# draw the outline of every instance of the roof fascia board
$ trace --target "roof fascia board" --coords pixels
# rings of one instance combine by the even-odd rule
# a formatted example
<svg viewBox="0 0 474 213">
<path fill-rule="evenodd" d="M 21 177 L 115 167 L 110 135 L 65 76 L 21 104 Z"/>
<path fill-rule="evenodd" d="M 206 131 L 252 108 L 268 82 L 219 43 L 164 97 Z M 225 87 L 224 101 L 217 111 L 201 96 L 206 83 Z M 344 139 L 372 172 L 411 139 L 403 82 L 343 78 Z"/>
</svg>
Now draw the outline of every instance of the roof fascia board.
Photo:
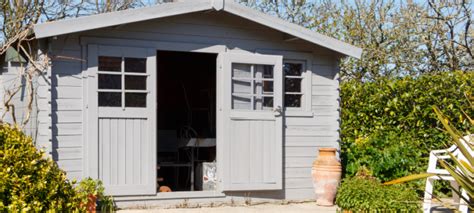
<svg viewBox="0 0 474 213">
<path fill-rule="evenodd" d="M 34 31 L 37 39 L 66 34 L 107 27 L 154 19 L 189 13 L 213 9 L 212 0 L 196 0 L 192 1 L 188 1 L 172 3 L 168 3 L 144 8 L 132 9 L 94 15 L 45 23 L 39 24 L 34 26 Z"/>
<path fill-rule="evenodd" d="M 212 0 L 212 6 L 214 10 L 219 11 L 223 9 L 224 8 L 225 0 Z"/>
<path fill-rule="evenodd" d="M 306 28 L 263 13 L 241 5 L 232 1 L 226 1 L 224 7 L 224 11 L 263 25 L 288 34 L 302 39 L 318 45 L 332 50 L 355 58 L 360 59 L 362 53 L 362 49 L 341 41 L 321 34 L 310 30 Z"/>
</svg>

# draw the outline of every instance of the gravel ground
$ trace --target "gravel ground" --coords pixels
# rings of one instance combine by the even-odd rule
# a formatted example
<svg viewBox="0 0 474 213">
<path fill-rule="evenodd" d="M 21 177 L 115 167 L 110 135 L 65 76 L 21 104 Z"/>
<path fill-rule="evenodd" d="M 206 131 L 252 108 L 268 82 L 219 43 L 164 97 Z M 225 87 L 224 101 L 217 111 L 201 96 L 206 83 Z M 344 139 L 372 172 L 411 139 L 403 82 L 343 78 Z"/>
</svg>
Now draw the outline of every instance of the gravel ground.
<svg viewBox="0 0 474 213">
<path fill-rule="evenodd" d="M 222 212 L 229 213 L 248 213 L 246 212 L 253 213 L 286 213 L 290 212 L 301 213 L 332 213 L 336 212 L 337 206 L 329 207 L 324 207 L 318 206 L 313 202 L 307 202 L 305 203 L 294 203 L 286 205 L 276 204 L 263 204 L 251 206 L 237 206 L 233 207 L 229 206 L 215 207 L 193 208 L 175 209 L 148 209 L 132 210 L 134 209 L 121 210 L 118 212 L 123 213 L 134 213 L 147 212 L 170 213 L 209 213 L 218 213 Z"/>
</svg>

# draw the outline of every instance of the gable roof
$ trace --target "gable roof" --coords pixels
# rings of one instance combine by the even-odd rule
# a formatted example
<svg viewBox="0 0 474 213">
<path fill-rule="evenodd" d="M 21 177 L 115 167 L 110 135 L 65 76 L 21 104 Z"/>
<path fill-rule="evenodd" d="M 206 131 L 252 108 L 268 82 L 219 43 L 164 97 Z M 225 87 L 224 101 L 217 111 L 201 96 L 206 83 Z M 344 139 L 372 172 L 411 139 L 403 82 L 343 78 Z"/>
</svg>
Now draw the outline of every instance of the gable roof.
<svg viewBox="0 0 474 213">
<path fill-rule="evenodd" d="M 150 7 L 125 10 L 82 17 L 38 24 L 34 26 L 34 33 L 38 39 L 78 32 L 131 23 L 184 14 L 196 12 L 212 10 L 217 11 L 224 11 L 240 17 L 268 27 L 334 51 L 351 57 L 360 58 L 362 53 L 362 49 L 336 39 L 326 36 L 303 27 L 263 13 L 234 2 L 233 0 L 193 0 L 189 1 L 184 1 L 162 4 Z"/>
</svg>

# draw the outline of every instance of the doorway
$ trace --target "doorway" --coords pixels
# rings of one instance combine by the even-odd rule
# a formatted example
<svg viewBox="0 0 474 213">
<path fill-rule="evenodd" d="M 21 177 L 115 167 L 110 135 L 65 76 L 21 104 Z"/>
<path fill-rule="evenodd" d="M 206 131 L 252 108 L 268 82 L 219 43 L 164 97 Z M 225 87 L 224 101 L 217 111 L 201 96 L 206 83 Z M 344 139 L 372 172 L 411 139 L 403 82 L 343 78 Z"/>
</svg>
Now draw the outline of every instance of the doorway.
<svg viewBox="0 0 474 213">
<path fill-rule="evenodd" d="M 157 58 L 157 165 L 157 187 L 159 192 L 180 191 L 212 191 L 216 189 L 216 70 L 217 54 L 165 51 L 157 51 Z"/>
</svg>

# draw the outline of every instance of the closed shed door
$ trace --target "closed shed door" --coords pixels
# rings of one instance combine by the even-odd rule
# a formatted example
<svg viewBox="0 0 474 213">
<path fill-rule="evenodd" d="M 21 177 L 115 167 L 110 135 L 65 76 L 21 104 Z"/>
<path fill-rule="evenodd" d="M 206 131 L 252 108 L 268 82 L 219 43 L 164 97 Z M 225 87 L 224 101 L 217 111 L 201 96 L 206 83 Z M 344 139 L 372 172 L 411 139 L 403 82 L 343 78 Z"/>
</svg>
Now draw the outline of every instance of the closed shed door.
<svg viewBox="0 0 474 213">
<path fill-rule="evenodd" d="M 276 190 L 282 188 L 282 130 L 283 126 L 281 109 L 283 100 L 282 91 L 282 56 L 224 53 L 219 56 L 221 65 L 220 82 L 223 89 L 219 93 L 221 103 L 220 112 L 222 128 L 218 140 L 218 147 L 221 151 L 219 167 L 222 171 L 223 191 L 250 190 Z"/>
<path fill-rule="evenodd" d="M 90 74 L 89 79 L 89 103 L 88 110 L 90 122 L 89 142 L 91 159 L 89 159 L 90 175 L 95 176 L 103 181 L 107 194 L 114 195 L 135 195 L 156 194 L 156 188 L 156 104 L 155 86 L 156 60 L 154 51 L 143 48 L 117 47 L 89 45 L 88 61 Z"/>
</svg>

